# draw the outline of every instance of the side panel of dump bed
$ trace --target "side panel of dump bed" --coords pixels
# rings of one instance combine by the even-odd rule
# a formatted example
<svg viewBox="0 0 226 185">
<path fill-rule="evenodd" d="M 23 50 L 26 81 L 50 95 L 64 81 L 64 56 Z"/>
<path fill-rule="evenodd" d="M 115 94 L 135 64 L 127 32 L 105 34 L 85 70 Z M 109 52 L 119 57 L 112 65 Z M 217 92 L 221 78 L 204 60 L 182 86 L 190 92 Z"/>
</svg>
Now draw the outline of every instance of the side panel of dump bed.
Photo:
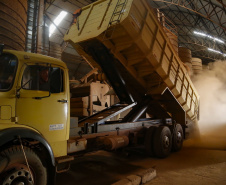
<svg viewBox="0 0 226 185">
<path fill-rule="evenodd" d="M 94 40 L 98 40 L 108 48 L 113 55 L 126 69 L 134 78 L 136 81 L 146 89 L 146 94 L 150 94 L 154 97 L 160 95 L 165 87 L 168 87 L 187 114 L 187 117 L 193 120 L 197 118 L 199 103 L 199 96 L 192 83 L 182 63 L 173 48 L 162 27 L 153 13 L 146 0 L 100 0 L 84 8 L 84 10 L 79 17 L 80 22 L 72 26 L 65 38 L 65 40 L 70 42 L 75 48 L 78 48 L 77 44 L 84 46 L 84 43 L 92 42 Z M 83 47 L 80 53 L 88 57 L 91 62 L 95 63 L 95 60 L 85 52 Z M 97 9 L 103 7 L 101 11 L 97 11 Z"/>
</svg>

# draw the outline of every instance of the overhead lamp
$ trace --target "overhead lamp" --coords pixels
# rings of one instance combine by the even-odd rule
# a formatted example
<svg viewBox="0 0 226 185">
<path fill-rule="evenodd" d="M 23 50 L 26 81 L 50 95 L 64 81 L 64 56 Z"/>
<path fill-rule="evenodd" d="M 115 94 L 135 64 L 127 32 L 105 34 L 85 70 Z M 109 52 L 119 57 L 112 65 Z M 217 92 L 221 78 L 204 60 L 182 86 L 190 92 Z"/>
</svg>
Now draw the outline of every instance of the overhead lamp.
<svg viewBox="0 0 226 185">
<path fill-rule="evenodd" d="M 56 25 L 57 26 L 60 24 L 67 14 L 67 12 L 65 11 L 61 11 L 59 15 L 58 15 L 50 26 L 49 29 L 49 37 L 51 37 L 51 36 L 55 30 L 56 29 Z"/>
<path fill-rule="evenodd" d="M 222 51 L 215 50 L 211 48 L 208 48 L 208 50 L 216 53 L 221 54 L 225 57 L 226 57 L 226 54 L 221 52 Z"/>
<path fill-rule="evenodd" d="M 220 43 L 224 44 L 226 43 L 222 40 L 218 38 L 212 36 L 204 33 L 202 32 L 194 31 L 193 33 L 200 36 L 205 37 L 212 39 L 212 40 Z"/>
</svg>

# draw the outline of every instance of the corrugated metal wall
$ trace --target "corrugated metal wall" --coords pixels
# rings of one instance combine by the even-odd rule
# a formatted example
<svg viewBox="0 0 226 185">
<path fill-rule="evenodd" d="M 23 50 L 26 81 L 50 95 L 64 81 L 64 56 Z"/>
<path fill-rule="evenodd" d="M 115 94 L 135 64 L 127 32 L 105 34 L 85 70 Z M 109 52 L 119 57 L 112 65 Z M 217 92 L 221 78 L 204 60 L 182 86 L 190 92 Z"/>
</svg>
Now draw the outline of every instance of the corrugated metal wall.
<svg viewBox="0 0 226 185">
<path fill-rule="evenodd" d="M 27 28 L 26 45 L 26 51 L 34 53 L 38 52 L 37 51 L 37 36 L 38 22 L 39 4 L 39 0 L 27 0 L 28 2 L 27 20 Z"/>
</svg>

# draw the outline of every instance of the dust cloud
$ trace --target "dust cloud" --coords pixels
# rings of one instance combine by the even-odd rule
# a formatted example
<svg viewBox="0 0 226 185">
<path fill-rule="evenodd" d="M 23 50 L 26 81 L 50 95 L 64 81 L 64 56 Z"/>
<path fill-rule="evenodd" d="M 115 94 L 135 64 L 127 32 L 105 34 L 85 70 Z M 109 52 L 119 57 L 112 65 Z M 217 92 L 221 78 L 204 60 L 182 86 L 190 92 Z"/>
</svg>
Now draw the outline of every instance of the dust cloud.
<svg viewBox="0 0 226 185">
<path fill-rule="evenodd" d="M 198 75 L 194 76 L 192 80 L 200 96 L 200 119 L 198 123 L 200 131 L 201 137 L 201 143 L 206 146 L 210 146 L 215 147 L 226 149 L 226 61 L 217 61 L 208 67 L 211 69 L 204 69 L 202 73 Z"/>
</svg>

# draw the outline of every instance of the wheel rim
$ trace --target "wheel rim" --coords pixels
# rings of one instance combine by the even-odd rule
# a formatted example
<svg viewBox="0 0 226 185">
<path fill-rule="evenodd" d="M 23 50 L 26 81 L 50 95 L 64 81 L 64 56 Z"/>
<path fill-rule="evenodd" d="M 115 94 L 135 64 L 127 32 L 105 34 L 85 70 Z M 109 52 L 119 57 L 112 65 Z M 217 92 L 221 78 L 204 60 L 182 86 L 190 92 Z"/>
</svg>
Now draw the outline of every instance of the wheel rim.
<svg viewBox="0 0 226 185">
<path fill-rule="evenodd" d="M 182 136 L 181 132 L 178 131 L 176 136 L 176 140 L 179 145 L 182 141 Z"/>
<path fill-rule="evenodd" d="M 164 136 L 163 145 L 165 149 L 169 148 L 170 144 L 170 141 L 168 136 L 166 135 Z"/>
<path fill-rule="evenodd" d="M 6 172 L 5 176 L 5 180 L 3 181 L 3 185 L 34 185 L 33 181 L 32 180 L 33 176 L 29 171 L 28 167 L 24 165 L 20 164 L 16 164 L 16 165 Z"/>
</svg>

